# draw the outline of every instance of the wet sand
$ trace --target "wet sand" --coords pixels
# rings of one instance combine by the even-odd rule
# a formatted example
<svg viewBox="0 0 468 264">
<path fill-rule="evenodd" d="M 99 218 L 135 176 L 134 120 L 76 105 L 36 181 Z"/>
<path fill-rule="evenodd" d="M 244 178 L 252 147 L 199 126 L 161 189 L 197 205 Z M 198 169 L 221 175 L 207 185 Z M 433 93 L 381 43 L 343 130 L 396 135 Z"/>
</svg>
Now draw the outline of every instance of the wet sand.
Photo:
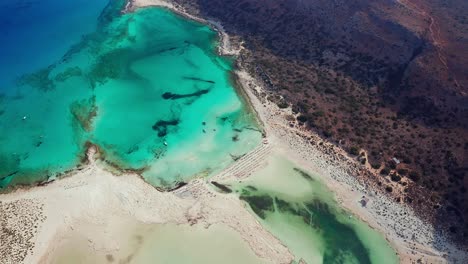
<svg viewBox="0 0 468 264">
<path fill-rule="evenodd" d="M 81 263 L 107 263 L 111 262 L 140 263 L 244 263 L 265 263 L 265 261 L 257 257 L 240 235 L 230 228 L 223 225 L 212 225 L 207 228 L 201 225 L 189 225 L 165 224 L 147 225 L 133 222 L 129 219 L 119 226 L 120 234 L 116 239 L 120 242 L 125 241 L 116 253 L 108 253 L 91 248 L 85 236 L 77 229 L 69 238 L 63 241 L 54 251 L 49 259 L 44 260 L 48 263 L 58 264 Z M 88 233 L 91 229 L 97 232 L 100 226 L 88 227 Z"/>
</svg>

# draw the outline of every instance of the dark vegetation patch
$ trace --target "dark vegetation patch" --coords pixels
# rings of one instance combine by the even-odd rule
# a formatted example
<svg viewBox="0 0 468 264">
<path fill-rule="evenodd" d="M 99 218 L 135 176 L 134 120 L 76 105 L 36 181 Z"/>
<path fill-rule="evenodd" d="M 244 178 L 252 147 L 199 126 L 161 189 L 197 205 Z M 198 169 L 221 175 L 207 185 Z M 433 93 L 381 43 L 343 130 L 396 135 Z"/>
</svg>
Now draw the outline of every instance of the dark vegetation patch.
<svg viewBox="0 0 468 264">
<path fill-rule="evenodd" d="M 185 94 L 177 94 L 169 92 L 167 92 L 163 93 L 162 98 L 166 100 L 174 100 L 186 98 L 193 97 L 198 97 L 202 95 L 207 94 L 209 91 L 209 89 L 203 89 L 193 93 Z"/>
<path fill-rule="evenodd" d="M 394 172 L 391 176 L 391 180 L 395 182 L 399 182 L 401 180 L 401 176 L 395 173 Z"/>
<path fill-rule="evenodd" d="M 389 174 L 390 172 L 390 168 L 386 167 L 382 168 L 384 169 L 381 169 L 380 174 L 385 176 Z"/>
<path fill-rule="evenodd" d="M 72 115 L 82 129 L 88 132 L 91 131 L 93 119 L 97 116 L 97 111 L 98 109 L 95 103 L 95 97 L 91 97 L 91 98 L 78 101 L 74 102 L 70 105 L 70 111 Z"/>
<path fill-rule="evenodd" d="M 44 68 L 37 71 L 33 73 L 22 75 L 17 81 L 17 85 L 21 86 L 24 85 L 28 85 L 43 91 L 49 91 L 55 89 L 55 83 L 50 78 L 51 71 L 52 71 L 54 67 L 53 66 L 49 66 L 49 67 Z"/>
<path fill-rule="evenodd" d="M 215 82 L 211 80 L 207 80 L 196 77 L 195 77 L 183 76 L 185 77 L 181 77 L 183 78 L 181 79 L 194 81 L 198 82 L 202 82 L 211 84 L 215 84 Z"/>
<path fill-rule="evenodd" d="M 289 202 L 284 200 L 277 197 L 275 197 L 275 203 L 278 210 L 283 213 L 289 213 L 297 216 L 298 212 L 294 206 L 294 204 L 290 203 Z"/>
<path fill-rule="evenodd" d="M 249 185 L 245 187 L 247 189 L 252 191 L 256 191 L 259 190 L 255 187 L 251 185 Z"/>
<path fill-rule="evenodd" d="M 337 219 L 336 212 L 326 203 L 316 199 L 312 201 L 299 204 L 294 203 L 278 197 L 273 198 L 268 195 L 251 194 L 244 189 L 239 199 L 246 201 L 257 215 L 264 220 L 267 216 L 267 213 L 272 212 L 276 209 L 280 213 L 294 215 L 302 218 L 305 225 L 322 234 L 325 242 L 324 263 L 344 263 L 351 254 L 357 259 L 359 263 L 371 263 L 368 250 L 365 247 L 352 227 L 343 223 Z"/>
<path fill-rule="evenodd" d="M 313 177 L 311 175 L 304 171 L 298 168 L 294 168 L 292 169 L 301 175 L 301 176 L 307 180 L 312 181 L 314 181 Z"/>
<path fill-rule="evenodd" d="M 227 186 L 223 184 L 221 184 L 215 181 L 210 182 L 220 190 L 225 193 L 231 193 L 232 191 L 232 189 L 231 189 Z"/>
<path fill-rule="evenodd" d="M 78 67 L 69 67 L 64 71 L 60 73 L 58 73 L 55 77 L 55 81 L 62 82 L 72 77 L 78 76 L 82 76 L 82 72 L 80 68 Z"/>
<path fill-rule="evenodd" d="M 347 256 L 348 254 L 352 254 L 358 261 L 358 263 L 371 263 L 368 250 L 365 247 L 352 227 L 349 226 L 338 221 L 335 214 L 326 203 L 317 200 L 305 204 L 305 207 L 310 215 L 310 220 L 318 229 L 324 233 L 323 237 L 326 243 L 323 262 L 326 263 L 342 263 L 346 262 Z M 306 215 L 306 212 L 301 213 Z M 304 223 L 308 224 L 310 223 L 306 222 Z"/>
<path fill-rule="evenodd" d="M 307 122 L 308 118 L 307 116 L 303 115 L 299 115 L 297 118 L 298 121 L 303 123 Z"/>
<path fill-rule="evenodd" d="M 176 126 L 179 124 L 179 120 L 178 119 L 174 119 L 172 120 L 160 120 L 155 123 L 152 127 L 153 130 L 157 131 L 158 138 L 159 137 L 163 137 L 167 135 L 168 131 L 168 127 L 175 126 Z"/>
<path fill-rule="evenodd" d="M 359 153 L 359 148 L 356 146 L 351 146 L 349 150 L 349 153 L 352 155 L 358 155 Z"/>
<path fill-rule="evenodd" d="M 109 79 L 117 79 L 122 76 L 127 72 L 127 68 L 129 65 L 129 56 L 132 52 L 130 50 L 123 48 L 118 49 L 114 49 L 110 51 L 99 56 L 94 65 L 92 65 L 91 70 L 88 76 L 90 80 L 92 87 L 94 87 L 98 84 L 103 84 Z"/>
<path fill-rule="evenodd" d="M 171 192 L 179 189 L 187 185 L 189 183 L 183 182 L 178 182 L 174 184 L 176 185 L 166 191 Z"/>
<path fill-rule="evenodd" d="M 156 53 L 159 54 L 171 51 L 178 49 L 178 47 L 168 47 L 170 48 L 161 49 Z"/>
<path fill-rule="evenodd" d="M 245 195 L 241 194 L 240 199 L 245 201 L 249 204 L 252 209 L 260 218 L 265 219 L 266 217 L 266 213 L 274 211 L 273 198 L 267 195 Z"/>
</svg>

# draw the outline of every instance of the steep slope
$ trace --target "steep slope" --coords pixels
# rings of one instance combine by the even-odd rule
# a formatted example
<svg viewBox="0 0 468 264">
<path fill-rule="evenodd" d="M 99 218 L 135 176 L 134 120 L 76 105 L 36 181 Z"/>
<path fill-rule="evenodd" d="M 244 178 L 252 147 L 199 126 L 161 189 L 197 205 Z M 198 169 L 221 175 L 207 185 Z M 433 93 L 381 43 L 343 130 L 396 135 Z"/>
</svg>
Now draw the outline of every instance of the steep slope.
<svg viewBox="0 0 468 264">
<path fill-rule="evenodd" d="M 448 223 L 449 230 L 459 238 L 468 238 L 467 170 L 468 165 L 468 17 L 464 11 L 468 10 L 468 2 L 460 0 L 440 1 L 402 0 L 398 1 L 382 0 L 370 1 L 358 0 L 176 0 L 182 5 L 203 16 L 220 21 L 229 33 L 240 36 L 245 42 L 246 49 L 240 56 L 243 64 L 249 66 L 251 72 L 261 78 L 269 89 L 268 98 L 282 107 L 292 106 L 300 125 L 316 131 L 340 145 L 354 155 L 375 174 L 373 181 L 383 187 L 392 186 L 397 200 L 411 205 L 436 223 Z"/>
</svg>

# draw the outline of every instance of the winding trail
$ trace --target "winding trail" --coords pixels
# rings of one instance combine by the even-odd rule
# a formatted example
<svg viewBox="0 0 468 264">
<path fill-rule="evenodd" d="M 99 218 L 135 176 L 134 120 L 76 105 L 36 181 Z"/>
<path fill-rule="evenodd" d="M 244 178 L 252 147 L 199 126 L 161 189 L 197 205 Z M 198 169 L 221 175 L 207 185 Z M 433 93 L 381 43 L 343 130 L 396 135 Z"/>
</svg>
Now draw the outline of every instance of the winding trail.
<svg viewBox="0 0 468 264">
<path fill-rule="evenodd" d="M 430 21 L 428 29 L 429 31 L 429 39 L 433 44 L 436 48 L 438 58 L 441 63 L 448 73 L 449 71 L 448 63 L 446 57 L 443 53 L 443 45 L 445 42 L 441 36 L 441 30 L 433 16 L 428 12 L 419 6 L 415 3 L 414 3 L 409 0 L 397 0 L 397 2 L 419 15 L 420 15 L 426 20 Z M 460 85 L 457 79 L 453 76 L 452 76 L 455 84 L 457 88 L 460 88 Z"/>
</svg>

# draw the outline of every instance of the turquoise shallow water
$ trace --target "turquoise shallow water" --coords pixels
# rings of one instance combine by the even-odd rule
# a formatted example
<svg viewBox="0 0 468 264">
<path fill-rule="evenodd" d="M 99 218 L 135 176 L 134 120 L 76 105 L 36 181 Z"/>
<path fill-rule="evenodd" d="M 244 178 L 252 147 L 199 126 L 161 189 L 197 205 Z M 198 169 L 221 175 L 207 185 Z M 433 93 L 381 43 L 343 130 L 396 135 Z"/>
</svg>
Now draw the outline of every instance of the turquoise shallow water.
<svg viewBox="0 0 468 264">
<path fill-rule="evenodd" d="M 230 77 L 231 61 L 216 54 L 215 49 L 217 42 L 216 33 L 206 26 L 182 18 L 164 9 L 150 8 L 123 15 L 119 13 L 125 1 L 111 1 L 95 20 L 95 31 L 84 35 L 69 47 L 59 59 L 32 72 L 27 71 L 2 91 L 0 102 L 0 158 L 4 162 L 0 168 L 0 187 L 40 181 L 72 168 L 78 164 L 84 152 L 86 142 L 97 144 L 103 153 L 106 161 L 121 168 L 140 171 L 146 180 L 156 186 L 169 188 L 192 177 L 209 175 L 229 164 L 236 157 L 252 149 L 261 140 L 261 133 L 256 126 L 255 119 L 247 110 L 231 84 Z"/>
<path fill-rule="evenodd" d="M 182 18 L 164 9 L 149 8 L 123 15 L 119 12 L 126 1 L 84 0 L 69 1 L 45 0 L 40 2 L 19 2 L 11 0 L 0 3 L 0 40 L 4 45 L 0 52 L 0 188 L 21 184 L 35 183 L 57 175 L 73 168 L 81 162 L 88 141 L 98 145 L 107 163 L 126 169 L 139 171 L 147 181 L 156 186 L 169 188 L 192 177 L 209 175 L 231 163 L 235 158 L 249 151 L 260 142 L 261 134 L 252 115 L 235 91 L 230 80 L 231 60 L 216 55 L 216 33 L 205 26 Z M 329 191 L 313 177 L 294 168 L 294 164 L 276 157 L 267 168 L 246 182 L 236 185 L 239 196 L 248 203 L 263 225 L 287 245 L 298 259 L 302 258 L 311 263 L 397 263 L 396 255 L 380 235 L 361 222 L 348 218 L 348 214 L 336 205 Z"/>
<path fill-rule="evenodd" d="M 81 41 L 82 37 L 96 30 L 99 22 L 98 18 L 104 9 L 108 11 L 112 9 L 107 0 L 77 0 L 72 2 L 59 0 L 29 1 L 6 0 L 0 2 L 0 41 L 2 45 L 0 52 L 0 187 L 4 187 L 16 182 L 32 182 L 44 179 L 49 175 L 64 171 L 75 165 L 79 160 L 78 156 L 81 152 L 81 145 L 71 126 L 68 108 L 70 101 L 89 96 L 78 89 L 50 90 L 53 82 L 47 77 L 55 62 L 60 62 L 71 46 Z M 23 85 L 26 80 L 31 85 Z"/>
</svg>

